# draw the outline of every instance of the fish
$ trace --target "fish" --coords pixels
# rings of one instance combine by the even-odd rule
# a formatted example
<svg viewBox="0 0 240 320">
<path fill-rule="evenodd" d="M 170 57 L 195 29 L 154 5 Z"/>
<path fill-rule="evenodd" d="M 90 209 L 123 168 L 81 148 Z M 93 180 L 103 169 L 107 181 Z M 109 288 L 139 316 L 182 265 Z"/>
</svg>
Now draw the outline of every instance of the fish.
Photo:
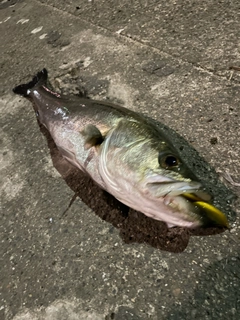
<svg viewBox="0 0 240 320">
<path fill-rule="evenodd" d="M 112 195 L 125 205 L 138 211 L 153 219 L 165 222 L 169 228 L 177 226 L 188 228 L 209 227 L 214 226 L 228 228 L 229 224 L 226 215 L 219 209 L 212 204 L 211 195 L 206 192 L 201 182 L 189 168 L 181 157 L 168 136 L 152 119 L 119 105 L 106 101 L 100 101 L 81 96 L 68 96 L 56 93 L 48 80 L 48 72 L 45 68 L 36 74 L 30 82 L 18 85 L 14 88 L 13 92 L 26 98 L 32 103 L 38 121 L 47 128 L 62 156 L 77 168 L 90 176 L 98 186 Z"/>
</svg>

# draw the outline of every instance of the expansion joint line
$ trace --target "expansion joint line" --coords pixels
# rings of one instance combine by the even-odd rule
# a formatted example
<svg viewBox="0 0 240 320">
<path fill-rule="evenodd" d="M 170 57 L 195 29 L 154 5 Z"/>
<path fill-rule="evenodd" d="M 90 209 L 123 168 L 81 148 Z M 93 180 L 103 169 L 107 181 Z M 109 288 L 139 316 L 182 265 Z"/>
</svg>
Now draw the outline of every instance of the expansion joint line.
<svg viewBox="0 0 240 320">
<path fill-rule="evenodd" d="M 117 34 L 121 37 L 136 44 L 149 48 L 150 48 L 158 52 L 158 53 L 162 53 L 176 60 L 180 63 L 184 63 L 188 64 L 197 69 L 207 73 L 216 77 L 224 78 L 234 83 L 239 84 L 239 81 L 232 79 L 233 72 L 231 71 L 229 78 L 225 75 L 221 75 L 215 72 L 211 69 L 204 67 L 199 64 L 195 64 L 184 59 L 178 57 L 165 51 L 158 48 L 150 44 L 146 44 L 146 42 L 139 40 L 141 39 L 136 39 L 133 35 L 127 34 L 123 34 L 122 31 L 125 29 L 121 29 Z M 114 32 L 110 29 L 106 27 L 101 26 L 85 19 L 82 17 L 77 16 L 70 12 L 60 9 L 53 5 L 45 4 L 38 0 L 32 0 L 44 6 L 46 6 L 52 8 L 57 11 L 60 11 L 61 13 L 69 15 L 74 18 L 79 19 L 87 24 L 89 24 L 93 26 L 108 32 L 115 35 L 116 34 L 116 32 Z M 226 70 L 231 70 L 231 66 L 226 66 Z"/>
</svg>

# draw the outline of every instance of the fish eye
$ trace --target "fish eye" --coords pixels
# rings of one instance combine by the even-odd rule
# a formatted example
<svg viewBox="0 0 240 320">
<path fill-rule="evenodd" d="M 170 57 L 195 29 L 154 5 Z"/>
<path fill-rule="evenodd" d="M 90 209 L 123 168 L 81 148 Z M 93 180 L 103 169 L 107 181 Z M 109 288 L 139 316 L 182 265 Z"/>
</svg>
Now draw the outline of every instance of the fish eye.
<svg viewBox="0 0 240 320">
<path fill-rule="evenodd" d="M 178 160 L 175 156 L 171 155 L 169 155 L 165 158 L 165 162 L 166 166 L 171 167 L 178 165 Z"/>
<path fill-rule="evenodd" d="M 169 154 L 165 156 L 160 158 L 160 154 L 159 157 L 159 163 L 161 166 L 162 167 L 166 169 L 170 169 L 179 165 L 180 161 L 179 160 L 175 155 Z"/>
</svg>

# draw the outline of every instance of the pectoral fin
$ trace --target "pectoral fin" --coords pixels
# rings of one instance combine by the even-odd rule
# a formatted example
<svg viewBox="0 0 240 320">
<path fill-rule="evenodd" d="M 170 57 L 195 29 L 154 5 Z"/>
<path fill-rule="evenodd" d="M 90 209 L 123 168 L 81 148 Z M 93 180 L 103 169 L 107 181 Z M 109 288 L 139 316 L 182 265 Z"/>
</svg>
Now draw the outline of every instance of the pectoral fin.
<svg viewBox="0 0 240 320">
<path fill-rule="evenodd" d="M 81 134 L 85 137 L 85 142 L 84 146 L 86 150 L 87 150 L 94 146 L 99 145 L 104 141 L 104 139 L 100 131 L 96 126 L 89 124 L 81 131 Z"/>
</svg>

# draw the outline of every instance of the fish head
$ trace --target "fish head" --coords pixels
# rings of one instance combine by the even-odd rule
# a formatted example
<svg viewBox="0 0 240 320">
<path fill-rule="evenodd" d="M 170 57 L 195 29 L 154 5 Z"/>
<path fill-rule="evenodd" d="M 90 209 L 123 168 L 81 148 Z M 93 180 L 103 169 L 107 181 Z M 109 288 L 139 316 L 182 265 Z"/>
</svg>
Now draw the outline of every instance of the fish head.
<svg viewBox="0 0 240 320">
<path fill-rule="evenodd" d="M 159 150 L 158 155 L 155 155 L 155 161 L 150 161 L 144 173 L 144 177 L 142 180 L 142 191 L 145 195 L 152 199 L 153 202 L 159 200 L 161 203 L 161 212 L 159 212 L 162 220 L 166 221 L 169 227 L 177 225 L 193 228 L 200 227 L 214 226 L 229 227 L 227 217 L 221 211 L 211 204 L 211 196 L 205 189 L 195 175 L 184 162 L 175 150 L 166 143 L 161 142 L 161 147 L 158 147 L 156 151 Z M 157 158 L 157 165 L 156 162 L 156 156 Z"/>
<path fill-rule="evenodd" d="M 101 145 L 100 168 L 101 175 L 107 190 L 123 203 L 157 220 L 165 221 L 168 226 L 181 226 L 191 228 L 214 225 L 228 227 L 228 222 L 225 215 L 211 204 L 211 196 L 206 192 L 194 173 L 181 158 L 176 149 L 166 135 L 151 124 L 144 122 L 121 120 L 114 129 L 110 131 L 105 140 Z"/>
</svg>

